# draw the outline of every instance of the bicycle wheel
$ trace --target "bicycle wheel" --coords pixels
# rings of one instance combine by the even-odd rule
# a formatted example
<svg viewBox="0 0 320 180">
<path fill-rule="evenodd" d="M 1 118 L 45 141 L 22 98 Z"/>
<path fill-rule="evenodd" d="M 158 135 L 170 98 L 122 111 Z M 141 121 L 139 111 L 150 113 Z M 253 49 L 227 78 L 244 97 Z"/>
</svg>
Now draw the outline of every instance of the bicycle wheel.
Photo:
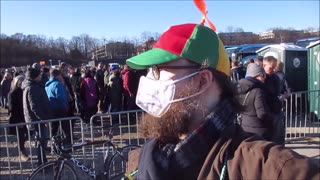
<svg viewBox="0 0 320 180">
<path fill-rule="evenodd" d="M 111 159 L 108 163 L 109 163 L 107 171 L 108 173 L 108 179 L 116 180 L 121 179 L 123 178 L 125 173 L 126 173 L 127 167 L 128 158 L 130 150 L 131 151 L 140 148 L 140 146 L 136 145 L 129 145 L 122 148 L 119 148 L 117 153 L 114 154 Z"/>
<path fill-rule="evenodd" d="M 54 161 L 56 162 L 49 162 L 45 164 L 42 165 L 38 168 L 29 176 L 28 180 L 70 180 L 77 180 L 77 175 L 75 171 L 71 165 L 66 162 L 64 162 L 64 166 L 60 174 L 60 177 L 58 177 L 55 179 L 56 174 L 59 170 L 59 165 L 58 161 Z"/>
</svg>

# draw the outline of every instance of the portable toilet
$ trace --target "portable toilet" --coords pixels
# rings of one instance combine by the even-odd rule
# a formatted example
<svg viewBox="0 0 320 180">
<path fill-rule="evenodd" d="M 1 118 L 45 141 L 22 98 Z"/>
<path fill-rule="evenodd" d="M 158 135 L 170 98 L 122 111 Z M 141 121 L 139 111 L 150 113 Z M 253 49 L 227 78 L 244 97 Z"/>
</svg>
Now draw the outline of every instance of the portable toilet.
<svg viewBox="0 0 320 180">
<path fill-rule="evenodd" d="M 310 96 L 309 103 L 310 113 L 314 115 L 315 119 L 320 119 L 320 40 L 319 40 L 307 46 L 308 50 L 308 57 L 309 61 L 308 68 L 308 90 L 310 93 L 309 98 Z"/>
<path fill-rule="evenodd" d="M 279 60 L 284 63 L 284 72 L 286 76 L 286 79 L 288 84 L 291 89 L 291 92 L 306 91 L 308 88 L 308 80 L 307 75 L 308 70 L 307 53 L 307 49 L 305 48 L 290 44 L 286 44 L 282 43 L 282 44 L 269 45 L 262 48 L 256 51 L 259 56 L 273 56 L 278 60 Z"/>
</svg>

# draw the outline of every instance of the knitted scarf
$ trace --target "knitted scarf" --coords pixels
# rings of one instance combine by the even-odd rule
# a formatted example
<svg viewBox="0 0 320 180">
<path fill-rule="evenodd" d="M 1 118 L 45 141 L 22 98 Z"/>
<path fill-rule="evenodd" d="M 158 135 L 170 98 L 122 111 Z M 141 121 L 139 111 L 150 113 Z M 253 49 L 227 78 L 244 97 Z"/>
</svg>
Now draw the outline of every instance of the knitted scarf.
<svg viewBox="0 0 320 180">
<path fill-rule="evenodd" d="M 224 100 L 217 104 L 217 105 L 211 113 L 206 117 L 204 122 L 195 130 L 191 133 L 183 140 L 177 144 L 167 144 L 162 147 L 159 147 L 157 139 L 150 139 L 143 147 L 140 154 L 137 179 L 175 179 L 186 173 L 188 174 L 187 179 L 196 179 L 198 174 L 207 155 L 218 138 L 225 128 L 230 126 L 235 122 L 236 114 L 227 100 Z M 192 173 L 185 171 L 190 171 L 191 169 Z"/>
</svg>

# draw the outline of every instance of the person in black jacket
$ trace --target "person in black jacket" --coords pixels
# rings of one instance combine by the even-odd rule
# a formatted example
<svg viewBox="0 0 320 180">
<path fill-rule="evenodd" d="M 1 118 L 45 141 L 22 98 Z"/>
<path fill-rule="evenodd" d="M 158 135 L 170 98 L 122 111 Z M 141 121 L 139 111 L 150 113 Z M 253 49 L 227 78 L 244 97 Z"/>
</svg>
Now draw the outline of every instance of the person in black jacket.
<svg viewBox="0 0 320 180">
<path fill-rule="evenodd" d="M 68 75 L 68 67 L 70 67 L 70 65 L 64 62 L 62 62 L 59 67 L 60 72 L 61 70 L 62 76 L 62 82 L 65 86 L 67 90 L 68 94 L 69 107 L 68 116 L 70 117 L 74 116 L 74 100 L 74 96 L 72 88 L 70 81 L 70 77 Z M 73 122 L 72 125 L 74 122 L 73 120 Z"/>
<path fill-rule="evenodd" d="M 0 85 L 0 89 L 2 97 L 1 98 L 3 108 L 7 109 L 8 108 L 7 104 L 8 98 L 8 94 L 10 91 L 11 84 L 12 78 L 12 76 L 10 72 L 7 72 L 5 73 Z"/>
<path fill-rule="evenodd" d="M 231 67 L 230 74 L 232 81 L 236 82 L 245 77 L 245 70 L 243 70 L 243 67 L 239 66 L 239 62 L 237 61 L 232 61 L 231 63 Z"/>
<path fill-rule="evenodd" d="M 265 78 L 265 73 L 263 68 L 254 63 L 250 63 L 247 68 L 246 78 L 239 81 L 239 85 L 238 92 L 241 96 L 240 101 L 244 106 L 244 110 L 241 114 L 241 125 L 244 130 L 248 132 L 256 134 L 262 137 L 266 140 L 271 140 L 272 134 L 272 118 L 270 114 L 269 108 L 266 102 L 266 95 L 264 82 Z"/>
<path fill-rule="evenodd" d="M 39 70 L 34 68 L 29 68 L 27 72 L 27 76 L 26 80 L 22 82 L 23 96 L 23 110 L 26 123 L 27 122 L 32 122 L 37 121 L 46 120 L 51 118 L 51 113 L 49 105 L 49 101 L 46 93 L 44 89 L 41 84 L 41 75 Z M 37 132 L 41 138 L 47 138 L 49 134 L 48 129 L 48 125 L 43 123 L 33 126 L 27 125 L 28 130 Z M 45 151 L 47 147 L 47 141 L 40 141 L 40 145 L 37 148 L 38 162 L 39 166 L 47 161 Z"/>
<path fill-rule="evenodd" d="M 98 68 L 95 75 L 95 79 L 97 83 L 99 90 L 99 92 L 103 92 L 104 86 L 104 73 L 105 71 L 103 67 L 104 67 L 103 63 L 100 62 L 98 65 Z M 105 110 L 103 101 L 104 99 L 104 93 L 100 93 L 99 97 L 98 110 L 99 113 L 103 113 Z"/>
<path fill-rule="evenodd" d="M 74 95 L 74 99 L 75 103 L 76 112 L 79 113 L 83 110 L 83 104 L 80 97 L 80 85 L 82 81 L 81 73 L 81 69 L 79 68 L 75 68 L 75 70 L 70 79 L 70 81 L 72 89 Z"/>
<path fill-rule="evenodd" d="M 44 88 L 46 83 L 49 79 L 50 73 L 50 69 L 46 67 L 44 67 L 42 68 L 41 79 L 41 83 Z"/>
<path fill-rule="evenodd" d="M 20 75 L 14 78 L 13 83 L 13 89 L 9 92 L 8 97 L 8 102 L 9 122 L 11 124 L 22 123 L 26 122 L 25 121 L 23 113 L 23 90 L 21 89 L 21 85 L 24 80 L 24 76 Z M 11 127 L 9 130 L 10 134 L 15 135 L 17 135 L 19 139 L 19 143 L 18 146 L 21 156 L 22 160 L 26 161 L 30 159 L 29 158 L 24 145 L 27 139 L 28 139 L 27 130 L 26 126 L 18 126 L 17 133 L 15 127 Z"/>
<path fill-rule="evenodd" d="M 278 60 L 275 57 L 271 56 L 265 56 L 263 60 L 263 67 L 267 75 L 265 81 L 267 97 L 267 103 L 270 108 L 271 112 L 273 115 L 273 121 L 274 125 L 273 126 L 274 128 L 272 140 L 278 144 L 284 145 L 285 141 L 285 125 L 283 121 L 281 120 L 283 119 L 282 114 L 282 104 L 279 98 L 281 94 L 281 83 L 279 78 L 274 71 L 275 71 L 276 65 Z"/>
</svg>

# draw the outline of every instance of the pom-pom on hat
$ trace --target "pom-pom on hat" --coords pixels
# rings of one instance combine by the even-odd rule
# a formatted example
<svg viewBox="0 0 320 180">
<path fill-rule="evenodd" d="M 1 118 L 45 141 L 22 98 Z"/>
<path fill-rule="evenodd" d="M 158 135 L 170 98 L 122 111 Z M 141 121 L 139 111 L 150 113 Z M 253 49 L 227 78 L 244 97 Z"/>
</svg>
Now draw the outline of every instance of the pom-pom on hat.
<svg viewBox="0 0 320 180">
<path fill-rule="evenodd" d="M 199 24 L 181 24 L 172 26 L 166 31 L 161 35 L 159 39 L 153 47 L 153 49 L 133 57 L 127 60 L 127 65 L 134 69 L 145 69 L 151 66 L 169 62 L 180 59 L 184 58 L 200 65 L 203 67 L 210 67 L 220 71 L 224 73 L 229 76 L 230 74 L 230 63 L 223 44 L 216 32 L 209 28 L 203 25 Z"/>
</svg>

